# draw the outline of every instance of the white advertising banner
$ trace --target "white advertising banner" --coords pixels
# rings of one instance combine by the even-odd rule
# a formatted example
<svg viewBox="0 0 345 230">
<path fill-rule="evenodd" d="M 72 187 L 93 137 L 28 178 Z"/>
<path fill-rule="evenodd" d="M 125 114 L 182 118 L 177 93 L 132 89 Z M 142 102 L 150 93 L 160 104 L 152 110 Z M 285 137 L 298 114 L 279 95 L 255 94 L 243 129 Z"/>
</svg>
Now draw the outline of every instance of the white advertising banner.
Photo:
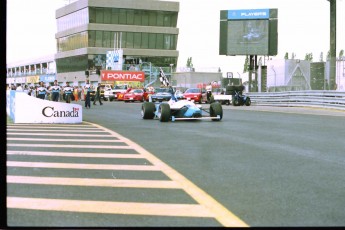
<svg viewBox="0 0 345 230">
<path fill-rule="evenodd" d="M 65 103 L 66 102 L 57 102 L 46 100 L 44 100 L 30 96 L 23 92 L 16 92 L 12 90 L 7 93 L 7 113 L 11 118 L 14 123 L 82 123 L 82 107 L 81 105 Z"/>
<path fill-rule="evenodd" d="M 123 50 L 121 49 L 113 51 L 107 51 L 106 58 L 106 69 L 109 70 L 122 70 L 123 60 Z"/>
</svg>

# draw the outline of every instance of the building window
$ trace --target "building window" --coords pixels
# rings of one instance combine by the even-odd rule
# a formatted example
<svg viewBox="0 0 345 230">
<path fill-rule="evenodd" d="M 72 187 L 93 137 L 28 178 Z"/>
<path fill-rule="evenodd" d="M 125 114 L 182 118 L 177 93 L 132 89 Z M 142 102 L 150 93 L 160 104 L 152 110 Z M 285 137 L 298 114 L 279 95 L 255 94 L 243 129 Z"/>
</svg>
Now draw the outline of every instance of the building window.
<svg viewBox="0 0 345 230">
<path fill-rule="evenodd" d="M 102 43 L 103 35 L 103 31 L 96 31 L 96 38 L 95 47 L 102 47 L 103 41 Z"/>
<path fill-rule="evenodd" d="M 126 46 L 123 48 L 133 48 L 134 46 L 134 33 L 132 32 L 128 32 L 126 33 L 127 35 L 126 42 Z"/>
<path fill-rule="evenodd" d="M 114 48 L 114 31 L 86 31 L 81 33 L 75 34 L 57 39 L 58 52 L 63 52 L 82 48 L 91 47 L 110 48 Z M 177 42 L 177 35 L 171 34 L 139 33 L 141 32 L 122 32 L 121 48 L 125 48 L 146 49 L 157 49 L 172 50 L 176 50 Z M 121 44 L 115 44 L 118 46 Z"/>
<path fill-rule="evenodd" d="M 107 24 L 111 24 L 112 22 L 112 16 L 111 12 L 112 14 L 112 10 L 107 8 L 105 9 L 104 10 L 104 23 Z"/>
<path fill-rule="evenodd" d="M 56 65 L 57 71 L 58 73 L 73 72 L 86 70 L 88 67 L 88 59 L 87 55 L 82 55 L 80 56 L 76 56 L 58 59 L 56 59 Z"/>
<path fill-rule="evenodd" d="M 156 49 L 156 34 L 149 34 L 149 49 Z"/>
<path fill-rule="evenodd" d="M 119 12 L 119 24 L 126 24 L 127 22 L 126 10 L 124 9 L 120 9 Z"/>
<path fill-rule="evenodd" d="M 141 11 L 136 10 L 135 12 L 134 10 L 134 25 L 141 25 L 142 19 L 142 15 Z"/>
<path fill-rule="evenodd" d="M 141 48 L 142 41 L 141 38 L 142 33 L 134 33 L 134 48 L 139 49 Z"/>
<path fill-rule="evenodd" d="M 148 49 L 149 47 L 149 34 L 147 33 L 142 33 L 142 39 L 141 48 L 144 49 Z"/>
<path fill-rule="evenodd" d="M 96 47 L 96 38 L 95 40 L 96 36 L 96 31 L 88 31 L 88 41 L 89 47 Z"/>
<path fill-rule="evenodd" d="M 157 24 L 157 13 L 156 13 L 152 11 L 150 12 L 149 13 L 149 26 L 156 26 Z"/>
<path fill-rule="evenodd" d="M 127 34 L 125 31 L 123 34 L 122 32 L 121 43 L 122 48 L 125 48 L 127 44 L 126 45 L 127 38 Z"/>
<path fill-rule="evenodd" d="M 102 47 L 111 47 L 111 32 L 107 31 L 104 31 L 103 36 L 103 43 Z"/>
<path fill-rule="evenodd" d="M 119 24 L 119 9 L 112 9 L 111 19 L 111 23 L 114 24 Z"/>
<path fill-rule="evenodd" d="M 129 25 L 134 25 L 134 10 L 127 10 L 126 18 L 127 18 L 126 24 Z"/>
<path fill-rule="evenodd" d="M 58 19 L 58 31 L 62 31 L 81 25 L 88 23 L 111 24 L 133 25 L 144 26 L 174 27 L 177 25 L 177 20 L 178 12 L 161 11 L 147 10 L 142 10 L 124 9 L 110 8 L 90 7 L 84 9 L 62 17 Z"/>
<path fill-rule="evenodd" d="M 144 26 L 148 26 L 149 24 L 149 11 L 142 11 L 142 18 L 141 25 Z M 139 23 L 138 25 L 140 25 Z"/>
<path fill-rule="evenodd" d="M 164 24 L 164 13 L 162 12 L 157 12 L 157 26 L 158 26 L 162 27 Z"/>
<path fill-rule="evenodd" d="M 88 20 L 90 17 L 90 21 L 92 19 L 93 15 L 89 14 L 88 8 L 83 8 L 85 9 L 82 9 L 73 13 L 66 15 L 57 19 L 57 32 L 59 32 L 63 31 L 84 25 L 89 23 Z"/>
<path fill-rule="evenodd" d="M 102 8 L 97 8 L 95 9 L 96 15 L 96 23 L 103 24 L 104 22 L 104 9 Z"/>
<path fill-rule="evenodd" d="M 58 52 L 62 52 L 72 50 L 88 47 L 88 37 L 87 32 L 82 32 L 82 33 L 70 35 L 70 36 L 65 37 L 57 39 L 57 42 Z"/>
<path fill-rule="evenodd" d="M 157 34 L 156 45 L 156 49 L 163 49 L 164 47 L 164 35 L 162 34 Z"/>
</svg>

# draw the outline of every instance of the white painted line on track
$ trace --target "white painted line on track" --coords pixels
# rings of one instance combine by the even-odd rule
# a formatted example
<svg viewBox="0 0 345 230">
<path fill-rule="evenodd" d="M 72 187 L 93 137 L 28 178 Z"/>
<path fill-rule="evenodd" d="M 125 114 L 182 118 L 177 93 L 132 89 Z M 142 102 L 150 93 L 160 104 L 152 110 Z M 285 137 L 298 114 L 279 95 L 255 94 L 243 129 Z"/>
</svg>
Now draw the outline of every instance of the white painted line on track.
<svg viewBox="0 0 345 230">
<path fill-rule="evenodd" d="M 83 148 L 102 149 L 132 149 L 132 147 L 130 146 L 111 146 L 99 145 L 101 146 L 93 145 L 66 145 L 48 144 L 12 144 L 10 143 L 6 145 L 9 147 L 27 147 L 46 148 Z"/>
<path fill-rule="evenodd" d="M 53 124 L 37 123 L 31 124 L 33 123 L 18 123 L 16 124 L 8 124 L 7 127 L 18 127 L 25 128 L 26 126 L 31 127 L 40 127 L 44 128 L 45 127 L 50 127 L 46 125 L 52 125 L 54 127 L 74 127 L 72 128 L 79 127 L 88 127 L 93 128 L 95 127 L 89 124 L 81 123 L 83 124 L 60 124 L 55 123 Z"/>
<path fill-rule="evenodd" d="M 115 187 L 138 188 L 150 188 L 173 189 L 181 189 L 180 185 L 176 182 L 167 180 L 166 181 L 158 180 L 134 180 L 112 179 L 103 179 L 81 178 L 71 178 L 43 177 L 21 176 L 7 176 L 7 183 L 26 184 L 52 185 L 58 185 L 81 186 L 104 187 Z"/>
<path fill-rule="evenodd" d="M 16 197 L 7 197 L 7 207 L 12 208 L 57 211 L 96 213 L 120 214 L 143 215 L 185 217 L 214 217 L 214 213 L 210 212 L 208 209 L 201 205 L 191 204 L 173 204 L 151 203 L 120 202 L 98 201 L 73 200 L 55 199 L 26 198 Z"/>
<path fill-rule="evenodd" d="M 155 156 L 134 142 L 128 139 L 113 131 L 96 124 L 93 125 L 110 133 L 119 139 L 131 146 L 139 153 L 145 156 L 152 164 L 156 166 L 168 176 L 171 180 L 176 181 L 181 184 L 182 189 L 201 205 L 206 208 L 209 212 L 213 214 L 216 219 L 225 227 L 249 227 L 246 223 L 227 209 L 221 204 L 209 195 L 186 178 L 175 170 L 163 162 Z"/>
<path fill-rule="evenodd" d="M 23 133 L 17 132 L 19 133 L 13 132 L 7 133 L 8 137 L 10 135 L 27 136 L 54 136 L 69 137 L 72 135 L 68 133 L 55 134 L 49 133 Z M 79 132 L 78 137 L 100 137 L 100 134 L 80 134 Z M 102 134 L 101 133 L 102 137 L 113 137 L 112 135 Z"/>
<path fill-rule="evenodd" d="M 109 158 L 130 159 L 141 159 L 145 158 L 142 155 L 138 154 L 125 154 L 117 153 L 113 154 L 109 153 L 94 153 L 96 152 L 90 153 L 86 153 L 66 152 L 47 152 L 27 151 L 7 151 L 7 155 L 20 155 L 41 156 L 53 156 L 70 157 L 91 158 Z"/>
<path fill-rule="evenodd" d="M 85 164 L 65 163 L 61 163 L 39 162 L 29 162 L 11 161 L 7 161 L 7 166 L 10 167 L 14 167 L 35 168 L 47 168 L 70 169 L 74 169 L 107 170 L 121 170 L 142 171 L 160 171 L 159 167 L 152 165 L 120 165 L 98 164 Z"/>
<path fill-rule="evenodd" d="M 113 153 L 53 152 L 8 150 L 7 154 L 12 155 L 52 156 L 71 157 L 119 158 L 139 158 L 147 160 L 150 164 L 138 165 L 98 164 L 64 163 L 42 162 L 7 161 L 7 167 L 36 168 L 63 169 L 104 170 L 119 170 L 161 172 L 167 176 L 170 180 L 139 180 L 109 179 L 72 178 L 46 177 L 39 177 L 23 175 L 7 175 L 8 183 L 21 184 L 59 185 L 72 186 L 88 186 L 111 187 L 144 188 L 181 189 L 194 199 L 199 204 L 175 204 L 123 202 L 76 200 L 33 198 L 15 197 L 7 196 L 7 208 L 58 211 L 119 214 L 138 215 L 167 216 L 180 217 L 214 218 L 225 227 L 248 227 L 248 225 L 221 204 L 182 175 L 137 144 L 113 131 L 92 123 L 84 122 L 91 128 L 88 130 L 79 130 L 76 132 L 95 132 L 104 134 L 78 134 L 78 137 L 88 136 L 91 137 L 110 137 L 116 139 L 108 142 L 124 143 L 126 145 L 121 146 L 85 145 L 33 144 L 12 143 L 8 143 L 6 147 L 25 147 L 29 149 L 33 147 L 40 148 L 80 148 L 103 149 L 131 149 L 136 154 Z M 76 134 L 71 133 L 69 129 L 63 130 L 50 130 L 39 127 L 42 133 L 37 133 L 33 132 L 32 126 L 24 131 L 15 126 L 8 130 L 8 135 L 53 136 L 67 137 Z M 39 138 L 13 138 L 8 140 L 17 141 L 36 141 L 36 143 L 42 141 L 51 141 L 54 139 L 47 139 L 43 140 Z M 90 131 L 93 127 L 96 131 Z M 65 133 L 55 133 L 60 131 Z M 84 139 L 80 140 L 82 144 Z"/>
<path fill-rule="evenodd" d="M 51 129 L 58 130 L 60 129 L 69 130 L 68 128 L 73 128 L 73 130 L 78 130 L 82 131 L 87 130 L 99 130 L 96 128 L 91 126 L 85 127 L 81 126 L 77 127 L 73 126 L 46 126 L 44 127 L 40 126 L 37 128 L 47 130 Z M 12 130 L 18 128 L 16 127 L 20 127 L 20 130 L 22 130 L 26 131 L 27 129 L 31 129 L 33 128 L 33 124 L 32 126 L 21 126 L 13 125 L 9 125 L 7 126 L 8 130 Z"/>
<path fill-rule="evenodd" d="M 72 129 L 74 130 L 68 129 L 58 130 L 42 129 L 27 129 L 25 130 L 13 128 L 11 129 L 7 129 L 7 133 L 9 131 L 13 131 L 32 132 L 63 132 L 74 133 L 83 131 L 81 132 L 85 133 L 89 132 L 94 133 L 101 133 L 105 131 L 95 130 L 78 130 Z"/>
<path fill-rule="evenodd" d="M 25 141 L 32 141 L 36 142 L 38 141 L 47 142 L 51 141 L 49 142 L 90 142 L 94 143 L 95 141 L 94 139 L 90 140 L 70 139 L 71 138 L 65 139 L 50 139 L 46 138 L 42 139 L 32 138 L 7 138 L 7 140 Z M 123 141 L 117 140 L 110 140 L 98 139 L 97 142 L 100 143 L 118 143 Z M 101 137 L 103 136 L 98 136 Z"/>
</svg>

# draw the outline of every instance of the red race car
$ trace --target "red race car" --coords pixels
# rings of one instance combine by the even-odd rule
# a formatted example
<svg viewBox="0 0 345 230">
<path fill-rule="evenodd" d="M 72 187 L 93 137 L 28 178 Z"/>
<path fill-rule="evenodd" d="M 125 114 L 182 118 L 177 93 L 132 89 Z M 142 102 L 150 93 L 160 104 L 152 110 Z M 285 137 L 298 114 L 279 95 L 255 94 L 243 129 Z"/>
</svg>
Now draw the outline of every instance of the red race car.
<svg viewBox="0 0 345 230">
<path fill-rule="evenodd" d="M 138 101 L 143 102 L 144 100 L 144 90 L 142 89 L 133 89 L 128 92 L 124 94 L 123 99 L 126 102 L 131 102 Z"/>
<path fill-rule="evenodd" d="M 205 89 L 195 88 L 189 88 L 183 93 L 183 97 L 188 100 L 193 100 L 197 103 L 198 103 L 207 102 L 206 93 Z"/>
<path fill-rule="evenodd" d="M 117 100 L 120 101 L 124 101 L 124 95 L 132 90 L 133 89 L 129 88 L 125 91 L 127 92 L 121 93 L 117 93 Z"/>
</svg>

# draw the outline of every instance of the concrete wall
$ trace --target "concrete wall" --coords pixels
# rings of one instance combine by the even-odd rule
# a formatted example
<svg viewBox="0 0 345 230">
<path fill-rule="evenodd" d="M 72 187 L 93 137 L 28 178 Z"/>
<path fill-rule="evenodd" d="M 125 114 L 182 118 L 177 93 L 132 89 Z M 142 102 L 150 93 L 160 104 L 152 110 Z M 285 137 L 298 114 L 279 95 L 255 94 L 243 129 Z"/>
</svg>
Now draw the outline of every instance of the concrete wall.
<svg viewBox="0 0 345 230">
<path fill-rule="evenodd" d="M 289 60 L 282 59 L 280 60 L 269 60 L 267 63 L 267 85 L 268 91 L 272 91 L 269 89 L 280 87 L 283 91 L 288 90 L 311 90 L 310 83 L 310 61 L 300 60 L 296 59 L 296 60 L 291 59 Z"/>
<path fill-rule="evenodd" d="M 186 88 L 197 87 L 198 84 L 207 84 L 210 82 L 221 82 L 222 78 L 222 73 L 220 72 L 215 73 L 201 72 L 176 72 L 178 73 L 173 73 L 171 82 L 173 86 L 182 87 Z"/>
</svg>

